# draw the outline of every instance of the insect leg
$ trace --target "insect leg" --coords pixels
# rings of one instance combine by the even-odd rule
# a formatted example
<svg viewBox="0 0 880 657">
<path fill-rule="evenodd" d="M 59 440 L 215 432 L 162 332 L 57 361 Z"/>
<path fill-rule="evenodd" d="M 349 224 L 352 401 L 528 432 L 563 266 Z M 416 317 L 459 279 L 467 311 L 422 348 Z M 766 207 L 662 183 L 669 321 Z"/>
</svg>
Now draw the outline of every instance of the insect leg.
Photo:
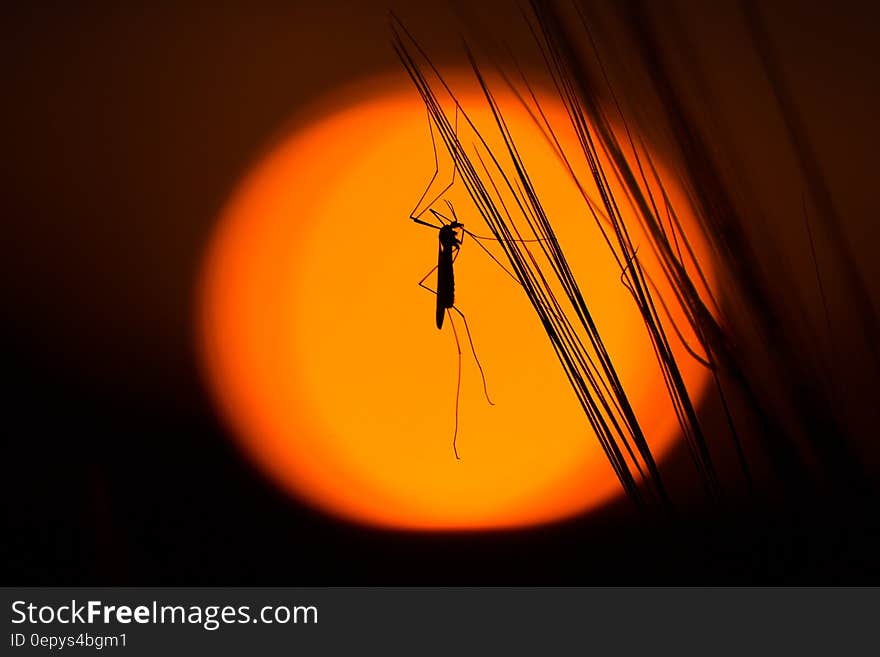
<svg viewBox="0 0 880 657">
<path fill-rule="evenodd" d="M 488 403 L 493 406 L 496 404 L 491 400 L 488 392 L 486 379 L 483 368 L 477 355 L 471 333 L 464 313 L 457 306 L 452 306 L 452 308 L 462 319 L 464 323 L 469 344 L 476 363 L 480 372 L 481 377 L 484 390 L 484 394 Z"/>
<path fill-rule="evenodd" d="M 435 225 L 416 217 L 411 217 L 413 221 L 419 224 L 430 227 L 436 229 L 440 230 L 440 226 L 435 226 Z"/>
<path fill-rule="evenodd" d="M 437 296 L 438 292 L 424 284 L 424 281 L 434 272 L 439 268 L 439 264 L 433 267 L 418 283 L 419 286 Z M 445 315 L 446 314 L 442 314 L 441 309 L 438 307 L 437 312 L 440 319 L 438 322 L 438 328 L 442 328 L 442 324 L 440 323 Z M 439 307 L 440 303 L 439 297 L 437 301 Z M 454 262 L 454 256 L 453 259 Z"/>
<path fill-rule="evenodd" d="M 469 231 L 463 229 L 462 234 L 466 234 L 471 236 L 479 247 L 513 280 L 518 284 L 520 284 L 520 282 L 512 272 L 481 242 L 481 239 Z"/>
<path fill-rule="evenodd" d="M 495 405 L 489 396 L 485 374 L 483 368 L 477 355 L 472 337 L 466 318 L 462 311 L 457 306 L 452 306 L 452 310 L 459 314 L 464 323 L 469 344 L 480 373 L 485 396 L 488 403 L 493 406 Z M 423 288 L 436 295 L 436 291 L 428 287 L 424 282 L 439 266 L 435 266 L 419 281 L 418 285 Z M 453 263 L 459 255 L 460 249 L 456 247 L 456 251 L 453 255 Z M 456 342 L 458 346 L 458 339 L 456 333 Z M 455 331 L 454 323 L 453 325 L 453 331 Z M 459 358 L 461 354 L 459 347 Z"/>
<path fill-rule="evenodd" d="M 457 437 L 459 422 L 459 405 L 461 381 L 461 366 L 462 354 L 460 344 L 454 322 L 451 314 L 447 308 L 447 313 L 449 317 L 449 322 L 451 326 L 455 340 L 458 358 L 458 366 L 455 405 L 455 425 L 452 443 L 454 453 L 457 460 L 461 460 L 457 450 Z"/>
<path fill-rule="evenodd" d="M 433 153 L 435 162 L 435 170 L 426 188 L 413 209 L 409 217 L 421 224 L 420 218 L 426 211 L 454 185 L 457 166 L 453 162 L 453 171 L 452 178 L 449 184 L 445 187 L 417 214 L 415 214 L 429 192 L 439 173 L 439 163 L 438 154 L 430 112 L 429 110 L 428 117 L 429 132 L 431 136 Z M 456 104 L 455 115 L 455 133 L 457 138 L 458 116 L 458 107 Z"/>
<path fill-rule="evenodd" d="M 452 223 L 450 219 L 441 213 L 438 212 L 432 208 L 429 208 L 430 212 L 439 220 L 442 225 L 446 225 L 447 222 Z"/>
<path fill-rule="evenodd" d="M 459 408 L 461 375 L 461 356 L 462 354 L 456 328 L 451 316 L 447 308 L 447 313 L 449 316 L 449 322 L 452 327 L 453 333 L 455 339 L 458 359 L 458 367 L 455 406 L 455 424 L 452 444 L 454 453 L 457 460 L 461 460 L 457 451 L 457 437 L 459 422 Z M 436 295 L 438 293 L 423 283 L 437 268 L 435 265 L 419 282 L 419 286 Z"/>
<path fill-rule="evenodd" d="M 435 265 L 418 283 L 419 286 L 423 288 L 436 295 L 437 293 L 436 291 L 430 288 L 423 283 L 432 273 L 438 269 L 438 265 Z"/>
</svg>

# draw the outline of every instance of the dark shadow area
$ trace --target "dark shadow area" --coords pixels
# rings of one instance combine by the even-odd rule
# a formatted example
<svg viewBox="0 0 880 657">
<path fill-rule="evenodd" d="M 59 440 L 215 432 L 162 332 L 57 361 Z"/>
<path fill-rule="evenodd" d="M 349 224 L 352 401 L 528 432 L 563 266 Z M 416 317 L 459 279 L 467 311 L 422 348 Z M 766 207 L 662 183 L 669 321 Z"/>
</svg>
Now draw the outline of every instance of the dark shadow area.
<svg viewBox="0 0 880 657">
<path fill-rule="evenodd" d="M 875 499 L 817 495 L 794 510 L 749 506 L 746 500 L 725 509 L 683 509 L 678 523 L 640 519 L 625 498 L 586 517 L 533 530 L 467 534 L 421 534 L 381 531 L 342 524 L 299 505 L 267 484 L 246 462 L 207 409 L 182 412 L 89 390 L 61 377 L 55 365 L 17 358 L 20 385 L 14 398 L 2 473 L 6 511 L 5 584 L 256 585 L 625 584 L 876 583 L 880 528 Z M 691 467 L 683 447 L 660 464 L 666 475 Z"/>
</svg>

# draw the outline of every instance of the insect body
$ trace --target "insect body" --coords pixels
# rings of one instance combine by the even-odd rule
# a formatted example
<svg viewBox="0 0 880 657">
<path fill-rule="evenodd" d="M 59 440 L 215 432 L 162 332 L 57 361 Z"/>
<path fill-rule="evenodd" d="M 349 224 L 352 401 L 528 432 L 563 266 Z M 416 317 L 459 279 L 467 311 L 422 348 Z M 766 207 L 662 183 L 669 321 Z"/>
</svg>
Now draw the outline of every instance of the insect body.
<svg viewBox="0 0 880 657">
<path fill-rule="evenodd" d="M 462 242 L 458 237 L 457 230 L 464 226 L 457 221 L 443 226 L 439 229 L 439 241 L 437 271 L 436 324 L 438 329 L 442 328 L 445 315 L 449 309 L 454 308 L 454 292 L 455 288 L 453 263 Z"/>
</svg>

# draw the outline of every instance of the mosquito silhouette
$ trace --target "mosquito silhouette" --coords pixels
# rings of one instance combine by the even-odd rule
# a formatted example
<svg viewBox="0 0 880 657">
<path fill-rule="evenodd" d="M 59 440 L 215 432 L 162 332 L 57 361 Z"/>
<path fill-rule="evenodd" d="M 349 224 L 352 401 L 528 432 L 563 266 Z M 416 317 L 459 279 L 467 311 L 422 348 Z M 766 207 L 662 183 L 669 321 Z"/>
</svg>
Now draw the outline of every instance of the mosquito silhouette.
<svg viewBox="0 0 880 657">
<path fill-rule="evenodd" d="M 459 425 L 459 409 L 461 378 L 461 364 L 462 352 L 457 330 L 451 313 L 455 312 L 463 322 L 471 351 L 480 373 L 484 394 L 488 403 L 494 407 L 494 403 L 490 398 L 484 370 L 477 355 L 472 336 L 465 314 L 455 304 L 454 263 L 458 256 L 464 235 L 469 233 L 455 215 L 450 203 L 450 209 L 453 214 L 453 220 L 432 209 L 428 209 L 441 225 L 435 225 L 416 216 L 410 216 L 417 223 L 438 230 L 438 255 L 437 264 L 419 281 L 418 285 L 436 295 L 435 322 L 438 329 L 442 329 L 445 317 L 449 315 L 449 321 L 455 340 L 458 359 L 458 368 L 455 405 L 455 426 L 452 444 L 456 459 L 461 460 L 457 448 L 457 437 Z M 437 273 L 437 290 L 432 289 L 424 282 L 436 271 Z"/>
<path fill-rule="evenodd" d="M 474 234 L 468 230 L 459 219 L 451 202 L 444 200 L 452 217 L 442 214 L 431 207 L 455 184 L 455 167 L 451 182 L 432 199 L 422 211 L 416 214 L 433 184 L 439 172 L 438 154 L 429 112 L 428 126 L 431 136 L 435 165 L 434 173 L 425 190 L 410 214 L 410 218 L 415 222 L 438 231 L 438 255 L 437 262 L 417 284 L 436 296 L 435 321 L 437 328 L 442 330 L 444 319 L 448 316 L 455 340 L 458 358 L 458 370 L 455 403 L 455 424 L 452 445 L 456 459 L 461 460 L 457 448 L 457 438 L 459 426 L 459 410 L 461 379 L 461 347 L 452 312 L 460 317 L 464 325 L 469 345 L 481 377 L 484 395 L 489 405 L 495 406 L 489 395 L 485 374 L 476 351 L 466 316 L 455 304 L 455 287 L 454 264 L 459 254 L 465 234 L 470 236 L 481 249 L 519 285 L 517 279 L 481 241 L 495 239 Z M 437 271 L 437 290 L 432 289 L 424 282 Z M 430 212 L 439 224 L 432 223 L 421 218 L 426 212 Z M 458 106 L 455 108 L 455 135 L 458 129 Z M 514 240 L 537 243 L 540 239 Z"/>
</svg>

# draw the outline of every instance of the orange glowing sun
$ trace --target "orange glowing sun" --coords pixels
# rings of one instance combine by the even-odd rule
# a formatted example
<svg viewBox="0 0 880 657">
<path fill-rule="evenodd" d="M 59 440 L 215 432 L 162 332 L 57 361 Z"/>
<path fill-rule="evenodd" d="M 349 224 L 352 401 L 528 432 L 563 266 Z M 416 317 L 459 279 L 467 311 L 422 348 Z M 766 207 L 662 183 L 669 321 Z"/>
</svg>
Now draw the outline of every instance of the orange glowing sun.
<svg viewBox="0 0 880 657">
<path fill-rule="evenodd" d="M 456 304 L 466 314 L 495 406 L 485 403 L 479 373 L 463 337 L 457 462 L 451 449 L 458 359 L 449 325 L 438 331 L 434 321 L 434 297 L 416 284 L 437 261 L 437 233 L 407 218 L 435 169 L 425 108 L 406 78 L 373 79 L 332 95 L 306 113 L 247 172 L 224 208 L 207 251 L 199 290 L 198 334 L 206 375 L 221 411 L 246 452 L 270 479 L 317 508 L 356 522 L 387 527 L 429 530 L 493 529 L 550 522 L 590 510 L 620 494 L 619 485 L 521 288 L 467 237 L 456 262 Z M 497 99 L 557 231 L 655 455 L 662 457 L 678 437 L 678 426 L 644 326 L 578 190 L 520 102 L 500 88 Z M 463 108 L 492 141 L 492 117 L 472 81 L 454 79 Z M 461 221 L 476 234 L 488 232 L 458 183 L 449 192 Z M 702 391 L 708 376 L 691 358 L 679 360 L 690 390 Z M 645 245 L 638 254 L 647 270 L 659 271 L 633 219 L 634 243 Z M 440 169 L 435 192 L 452 177 L 452 163 L 440 148 Z M 565 123 L 564 109 L 549 96 L 542 103 L 551 120 Z M 692 225 L 682 193 L 671 190 L 685 228 Z"/>
</svg>

